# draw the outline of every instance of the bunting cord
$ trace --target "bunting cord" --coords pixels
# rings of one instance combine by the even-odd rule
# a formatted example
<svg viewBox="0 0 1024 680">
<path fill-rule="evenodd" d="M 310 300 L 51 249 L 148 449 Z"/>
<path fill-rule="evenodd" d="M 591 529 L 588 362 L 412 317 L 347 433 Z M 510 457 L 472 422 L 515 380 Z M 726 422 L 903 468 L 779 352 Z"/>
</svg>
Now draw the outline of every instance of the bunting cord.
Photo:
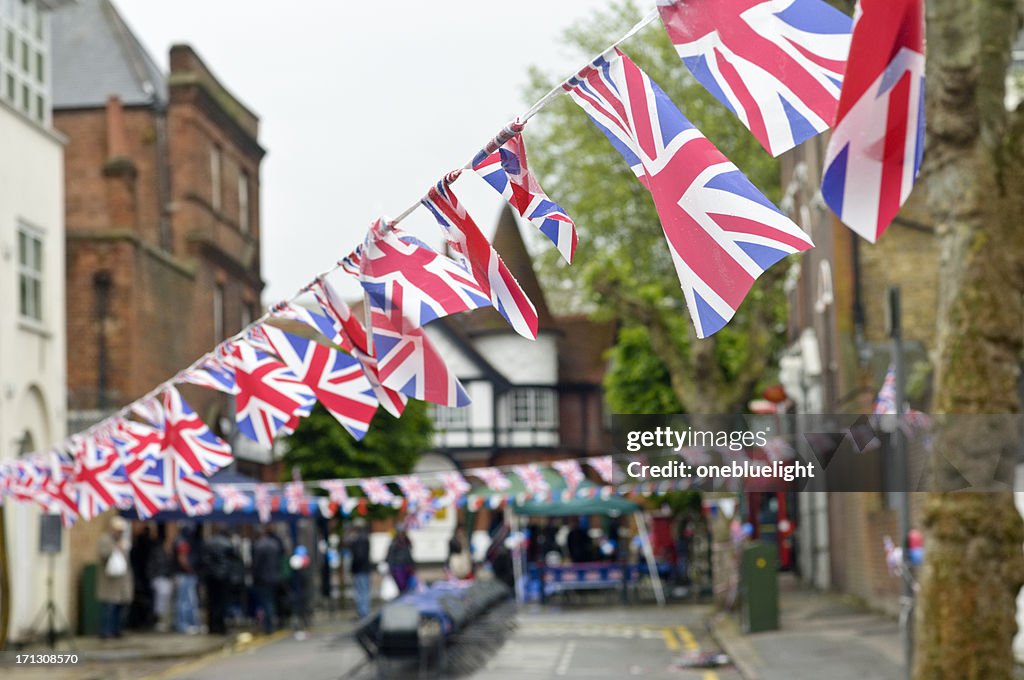
<svg viewBox="0 0 1024 680">
<path fill-rule="evenodd" d="M 216 357 L 233 344 L 244 338 L 250 330 L 271 319 L 280 308 L 297 300 L 307 293 L 316 282 L 332 274 L 342 267 L 339 260 L 333 266 L 317 275 L 293 295 L 269 307 L 266 312 L 236 333 L 217 344 L 214 348 L 201 356 L 170 378 L 160 383 L 146 394 L 134 400 L 117 411 L 79 433 L 70 436 L 65 444 L 75 437 L 89 436 L 107 427 L 108 423 L 128 416 L 135 404 L 157 398 L 177 382 L 182 374 L 199 368 L 208 360 Z M 521 130 L 525 123 L 565 91 L 565 85 L 583 69 L 599 58 L 609 53 L 657 19 L 659 15 L 656 7 L 651 10 L 623 35 L 583 66 L 550 90 L 521 115 L 508 124 L 482 148 L 492 152 Z M 421 203 L 417 200 L 385 225 L 382 233 L 389 231 L 420 207 Z M 461 170 L 446 176 L 445 181 L 453 181 Z M 372 343 L 369 323 L 365 323 L 367 330 L 367 342 Z M 368 305 L 364 305 L 365 321 L 369 321 Z M 472 169 L 472 160 L 461 169 Z M 372 345 L 367 348 L 372 355 Z"/>
</svg>

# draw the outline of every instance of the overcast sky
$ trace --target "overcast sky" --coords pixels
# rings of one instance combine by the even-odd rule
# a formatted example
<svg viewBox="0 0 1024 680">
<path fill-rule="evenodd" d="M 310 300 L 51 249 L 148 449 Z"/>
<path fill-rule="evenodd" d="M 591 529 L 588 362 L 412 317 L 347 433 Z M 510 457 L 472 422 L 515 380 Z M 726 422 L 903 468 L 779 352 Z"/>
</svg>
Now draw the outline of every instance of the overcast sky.
<svg viewBox="0 0 1024 680">
<path fill-rule="evenodd" d="M 219 79 L 261 118 L 261 143 L 269 150 L 262 167 L 263 275 L 268 284 L 262 299 L 267 305 L 289 296 L 316 274 L 350 251 L 377 215 L 395 216 L 419 198 L 444 172 L 464 164 L 494 133 L 529 104 L 523 95 L 529 65 L 537 65 L 553 75 L 566 76 L 583 63 L 558 44 L 562 31 L 600 4 L 595 0 L 519 0 L 514 3 L 473 0 L 361 2 L 342 0 L 294 0 L 284 3 L 261 0 L 175 0 L 113 0 L 125 19 L 165 70 L 169 45 L 190 42 Z M 458 192 L 486 234 L 492 231 L 502 200 L 476 177 L 460 179 Z M 408 224 L 422 234 L 432 219 L 422 210 Z"/>
</svg>

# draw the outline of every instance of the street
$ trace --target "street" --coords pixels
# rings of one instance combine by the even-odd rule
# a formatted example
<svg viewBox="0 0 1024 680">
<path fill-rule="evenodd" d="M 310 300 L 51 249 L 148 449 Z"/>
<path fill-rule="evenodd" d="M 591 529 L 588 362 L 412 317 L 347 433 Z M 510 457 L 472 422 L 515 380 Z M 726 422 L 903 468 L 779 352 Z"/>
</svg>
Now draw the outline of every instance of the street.
<svg viewBox="0 0 1024 680">
<path fill-rule="evenodd" d="M 730 667 L 713 670 L 676 668 L 673 663 L 688 653 L 718 651 L 702 623 L 709 610 L 700 606 L 674 605 L 663 608 L 647 607 L 624 608 L 599 606 L 522 608 L 513 622 L 483 621 L 481 629 L 467 631 L 448 651 L 449 677 L 504 679 L 579 678 L 620 678 L 632 676 L 686 680 L 737 680 L 740 676 Z M 364 662 L 365 656 L 351 639 L 330 626 L 314 629 L 307 639 L 299 641 L 290 636 L 234 655 L 209 657 L 175 666 L 157 676 L 163 680 L 217 680 L 228 677 L 255 680 L 287 677 L 301 671 L 302 680 L 368 680 L 379 676 L 376 666 Z M 383 667 L 387 677 L 409 677 L 416 674 L 416 666 L 393 661 Z"/>
</svg>

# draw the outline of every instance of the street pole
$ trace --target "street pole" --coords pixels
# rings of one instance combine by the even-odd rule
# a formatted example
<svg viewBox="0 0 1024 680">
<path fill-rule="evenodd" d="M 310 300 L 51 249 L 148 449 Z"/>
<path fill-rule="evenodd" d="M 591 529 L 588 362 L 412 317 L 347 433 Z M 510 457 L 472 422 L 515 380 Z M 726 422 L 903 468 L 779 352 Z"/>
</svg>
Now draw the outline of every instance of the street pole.
<svg viewBox="0 0 1024 680">
<path fill-rule="evenodd" d="M 892 363 L 895 380 L 895 426 L 892 432 L 898 483 L 899 511 L 899 526 L 902 550 L 902 626 L 905 667 L 905 677 L 910 680 L 913 672 L 913 615 L 914 595 L 910 573 L 909 549 L 910 513 L 910 478 L 906 442 L 902 426 L 905 397 L 905 372 L 902 341 L 900 287 L 894 286 L 887 290 L 889 336 L 891 340 Z"/>
</svg>

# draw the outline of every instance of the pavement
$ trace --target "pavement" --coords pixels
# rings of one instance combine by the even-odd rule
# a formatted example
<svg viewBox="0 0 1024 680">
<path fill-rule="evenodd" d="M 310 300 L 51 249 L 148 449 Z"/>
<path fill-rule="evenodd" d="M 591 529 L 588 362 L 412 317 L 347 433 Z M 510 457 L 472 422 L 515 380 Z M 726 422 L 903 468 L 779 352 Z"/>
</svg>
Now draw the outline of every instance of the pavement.
<svg viewBox="0 0 1024 680">
<path fill-rule="evenodd" d="M 791 574 L 781 574 L 780 579 L 780 630 L 743 635 L 735 615 L 717 613 L 709 619 L 709 628 L 715 640 L 729 656 L 745 680 L 820 680 L 824 668 L 828 670 L 828 680 L 901 680 L 904 676 L 900 629 L 896 620 L 867 610 L 849 598 L 837 594 L 820 592 L 800 585 Z"/>
</svg>

